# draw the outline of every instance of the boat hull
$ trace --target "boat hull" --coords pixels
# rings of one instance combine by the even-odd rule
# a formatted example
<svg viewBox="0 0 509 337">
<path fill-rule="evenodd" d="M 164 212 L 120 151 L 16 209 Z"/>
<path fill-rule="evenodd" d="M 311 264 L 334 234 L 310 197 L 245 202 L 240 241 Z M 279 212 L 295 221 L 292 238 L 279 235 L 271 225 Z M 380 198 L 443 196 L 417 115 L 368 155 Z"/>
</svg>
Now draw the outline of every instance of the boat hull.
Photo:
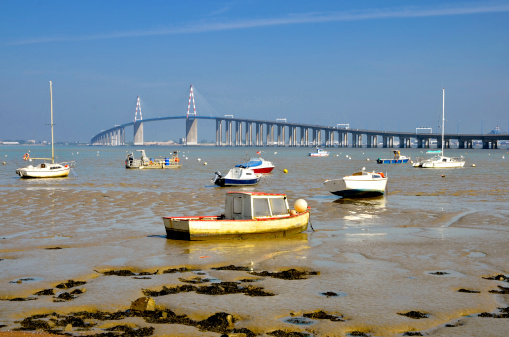
<svg viewBox="0 0 509 337">
<path fill-rule="evenodd" d="M 163 219 L 168 239 L 197 241 L 202 240 L 237 239 L 241 239 L 261 237 L 281 237 L 302 232 L 306 230 L 309 222 L 309 211 L 293 215 L 276 218 L 245 220 L 225 220 L 218 216 L 200 217 L 163 217 Z"/>
<path fill-rule="evenodd" d="M 221 187 L 230 186 L 245 186 L 254 185 L 258 183 L 260 179 L 258 176 L 257 178 L 251 179 L 237 179 L 223 178 L 219 178 L 214 181 L 215 184 Z"/>
<path fill-rule="evenodd" d="M 377 163 L 380 164 L 399 164 L 406 163 L 410 160 L 408 159 L 377 159 Z"/>
<path fill-rule="evenodd" d="M 418 167 L 425 168 L 439 168 L 437 169 L 444 168 L 460 168 L 464 167 L 465 162 L 451 162 L 447 163 L 433 162 L 424 162 Z"/>
<path fill-rule="evenodd" d="M 266 174 L 271 173 L 274 167 L 270 167 L 256 168 L 251 167 L 254 173 L 259 174 Z"/>
<path fill-rule="evenodd" d="M 54 178 L 67 177 L 69 174 L 70 170 L 69 166 L 68 168 L 64 168 L 55 170 L 41 170 L 21 168 L 16 170 L 16 174 L 17 174 L 22 178 Z"/>
<path fill-rule="evenodd" d="M 369 179 L 352 179 L 344 178 L 342 179 L 338 179 L 328 180 L 324 183 L 329 192 L 335 195 L 346 197 L 368 197 L 382 195 L 385 193 L 387 178 L 381 178 L 373 180 Z"/>
<path fill-rule="evenodd" d="M 444 168 L 460 168 L 464 167 L 465 163 L 465 161 L 458 158 L 441 156 L 441 157 L 436 158 L 422 161 L 423 162 L 419 163 L 417 167 L 426 168 L 435 168 L 439 169 Z"/>
</svg>

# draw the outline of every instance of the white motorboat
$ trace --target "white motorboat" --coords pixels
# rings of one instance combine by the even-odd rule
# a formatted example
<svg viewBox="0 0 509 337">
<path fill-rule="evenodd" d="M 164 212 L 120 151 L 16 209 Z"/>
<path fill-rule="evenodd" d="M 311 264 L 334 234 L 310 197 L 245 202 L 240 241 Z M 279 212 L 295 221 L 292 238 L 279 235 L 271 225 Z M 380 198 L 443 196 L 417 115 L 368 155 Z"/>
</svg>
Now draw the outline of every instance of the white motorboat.
<svg viewBox="0 0 509 337">
<path fill-rule="evenodd" d="M 362 170 L 351 175 L 349 175 L 339 179 L 326 180 L 324 183 L 325 187 L 333 194 L 344 197 L 368 197 L 382 195 L 385 193 L 387 181 L 388 178 L 381 172 L 368 172 L 363 168 Z"/>
<path fill-rule="evenodd" d="M 309 156 L 314 157 L 324 157 L 329 156 L 329 152 L 326 151 L 322 149 L 318 148 L 317 147 L 316 152 L 311 152 L 310 151 Z"/>
<path fill-rule="evenodd" d="M 228 175 L 222 176 L 219 171 L 215 172 L 215 176 L 212 181 L 217 185 L 222 187 L 227 186 L 244 186 L 257 184 L 260 180 L 260 176 L 256 175 L 253 170 L 246 168 L 239 167 L 235 167 L 229 170 Z"/>
<path fill-rule="evenodd" d="M 444 144 L 445 122 L 445 90 L 443 87 L 443 102 L 442 135 L 441 148 L 440 155 L 437 155 L 431 158 L 422 159 L 418 159 L 414 164 L 413 162 L 413 167 L 420 168 L 462 168 L 465 164 L 465 160 L 461 157 L 448 157 L 444 156 Z"/>
<path fill-rule="evenodd" d="M 16 173 L 22 178 L 48 178 L 67 177 L 75 164 L 75 161 L 55 163 L 53 130 L 53 110 L 52 87 L 52 83 L 50 80 L 50 99 L 51 129 L 51 136 L 52 158 L 30 158 L 29 152 L 24 155 L 24 161 L 40 160 L 44 160 L 46 161 L 35 166 L 31 165 L 21 168 L 17 168 Z M 45 162 L 50 161 L 52 162 Z"/>
</svg>

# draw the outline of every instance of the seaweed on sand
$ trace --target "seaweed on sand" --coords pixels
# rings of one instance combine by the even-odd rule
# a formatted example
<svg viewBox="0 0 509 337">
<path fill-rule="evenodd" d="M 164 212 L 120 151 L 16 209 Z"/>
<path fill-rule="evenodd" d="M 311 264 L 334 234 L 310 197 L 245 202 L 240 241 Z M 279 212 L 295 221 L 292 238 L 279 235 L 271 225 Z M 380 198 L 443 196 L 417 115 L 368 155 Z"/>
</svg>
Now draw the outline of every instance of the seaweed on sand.
<svg viewBox="0 0 509 337">
<path fill-rule="evenodd" d="M 306 279 L 305 275 L 319 275 L 319 272 L 313 271 L 309 272 L 303 271 L 299 271 L 295 269 L 289 269 L 289 270 L 278 272 L 270 272 L 266 271 L 260 272 L 251 272 L 249 273 L 258 276 L 267 276 L 275 278 L 283 279 L 288 280 L 302 279 Z"/>
<path fill-rule="evenodd" d="M 64 282 L 57 285 L 56 288 L 62 289 L 66 289 L 82 285 L 86 284 L 86 281 L 79 281 L 69 280 L 66 282 Z"/>
</svg>

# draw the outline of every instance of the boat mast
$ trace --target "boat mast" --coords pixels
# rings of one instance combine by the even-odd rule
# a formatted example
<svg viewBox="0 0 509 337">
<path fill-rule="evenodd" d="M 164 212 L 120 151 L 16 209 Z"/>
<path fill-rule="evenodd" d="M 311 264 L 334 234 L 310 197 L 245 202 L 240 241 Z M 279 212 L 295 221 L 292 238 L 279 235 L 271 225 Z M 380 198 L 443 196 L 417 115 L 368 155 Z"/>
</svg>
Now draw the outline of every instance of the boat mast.
<svg viewBox="0 0 509 337">
<path fill-rule="evenodd" d="M 52 90 L 52 81 L 50 81 L 50 101 L 51 119 L 51 140 L 52 152 L 52 156 L 51 161 L 52 159 L 52 164 L 54 164 L 54 145 L 53 126 L 53 109 Z"/>
<path fill-rule="evenodd" d="M 444 155 L 444 142 L 445 116 L 445 88 L 442 88 L 442 158 Z"/>
</svg>

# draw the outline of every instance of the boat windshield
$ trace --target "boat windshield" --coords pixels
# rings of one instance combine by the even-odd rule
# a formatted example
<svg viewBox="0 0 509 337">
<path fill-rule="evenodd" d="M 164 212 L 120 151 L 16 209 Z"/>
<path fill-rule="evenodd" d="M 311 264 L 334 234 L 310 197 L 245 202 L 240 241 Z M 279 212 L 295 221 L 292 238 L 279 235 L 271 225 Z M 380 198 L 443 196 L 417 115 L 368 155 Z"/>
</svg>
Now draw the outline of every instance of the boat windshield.
<svg viewBox="0 0 509 337">
<path fill-rule="evenodd" d="M 251 167 L 260 166 L 262 163 L 262 161 L 259 161 L 251 160 L 246 163 L 236 165 L 235 167 L 247 168 Z"/>
<path fill-rule="evenodd" d="M 272 198 L 268 200 L 270 200 L 270 204 L 273 216 L 278 215 L 284 215 L 288 214 L 288 211 L 286 206 L 285 199 L 281 198 Z"/>
<path fill-rule="evenodd" d="M 271 216 L 268 200 L 264 198 L 253 198 L 254 215 L 256 217 Z"/>
</svg>

